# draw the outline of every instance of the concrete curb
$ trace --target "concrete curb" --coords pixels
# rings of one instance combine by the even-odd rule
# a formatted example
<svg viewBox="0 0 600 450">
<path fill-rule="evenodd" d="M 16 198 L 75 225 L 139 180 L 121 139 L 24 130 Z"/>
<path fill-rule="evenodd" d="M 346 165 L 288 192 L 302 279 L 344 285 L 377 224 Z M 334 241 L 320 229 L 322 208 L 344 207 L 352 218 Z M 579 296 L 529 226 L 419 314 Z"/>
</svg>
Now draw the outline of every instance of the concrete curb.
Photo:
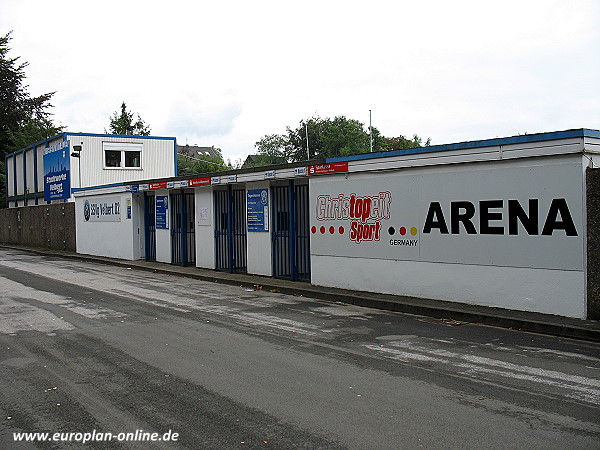
<svg viewBox="0 0 600 450">
<path fill-rule="evenodd" d="M 377 309 L 425 316 L 441 319 L 447 319 L 470 323 L 476 323 L 537 333 L 595 342 L 600 342 L 600 321 L 575 319 L 543 314 L 433 300 L 316 286 L 302 282 L 297 282 L 262 276 L 242 274 L 232 274 L 193 267 L 184 267 L 160 263 L 141 261 L 131 261 L 65 252 L 5 245 L 0 247 L 49 256 L 81 260 L 95 263 L 112 265 L 164 274 L 186 277 L 211 282 L 250 287 L 260 286 L 263 290 L 276 291 L 284 294 L 300 296 L 335 302 L 340 302 Z"/>
</svg>

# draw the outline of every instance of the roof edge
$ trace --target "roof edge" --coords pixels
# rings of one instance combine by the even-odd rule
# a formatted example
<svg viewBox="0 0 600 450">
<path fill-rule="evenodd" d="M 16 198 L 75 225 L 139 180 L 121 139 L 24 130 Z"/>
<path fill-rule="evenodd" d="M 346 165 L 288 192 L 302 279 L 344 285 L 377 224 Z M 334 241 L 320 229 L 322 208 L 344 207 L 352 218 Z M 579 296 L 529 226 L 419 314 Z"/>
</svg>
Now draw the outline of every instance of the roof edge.
<svg viewBox="0 0 600 450">
<path fill-rule="evenodd" d="M 536 133 L 532 134 L 519 135 L 508 137 L 487 139 L 485 140 L 465 141 L 451 144 L 444 144 L 407 149 L 386 151 L 338 157 L 327 158 L 326 163 L 362 160 L 377 158 L 446 151 L 453 150 L 470 149 L 514 144 L 532 142 L 537 142 L 582 137 L 589 137 L 600 138 L 600 130 L 581 128 L 561 131 Z"/>
</svg>

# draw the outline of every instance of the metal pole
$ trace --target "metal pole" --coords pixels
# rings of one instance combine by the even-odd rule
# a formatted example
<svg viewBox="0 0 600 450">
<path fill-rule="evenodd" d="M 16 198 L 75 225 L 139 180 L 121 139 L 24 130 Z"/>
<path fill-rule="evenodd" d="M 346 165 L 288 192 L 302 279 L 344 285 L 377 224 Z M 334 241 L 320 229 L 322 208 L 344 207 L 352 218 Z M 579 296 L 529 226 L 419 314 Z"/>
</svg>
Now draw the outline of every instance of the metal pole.
<svg viewBox="0 0 600 450">
<path fill-rule="evenodd" d="M 306 137 L 307 149 L 307 159 L 310 160 L 309 142 L 308 132 L 307 123 L 306 121 L 305 126 Z"/>
<path fill-rule="evenodd" d="M 369 123 L 370 141 L 370 152 L 373 152 L 373 142 L 372 129 L 371 110 L 369 110 Z"/>
</svg>

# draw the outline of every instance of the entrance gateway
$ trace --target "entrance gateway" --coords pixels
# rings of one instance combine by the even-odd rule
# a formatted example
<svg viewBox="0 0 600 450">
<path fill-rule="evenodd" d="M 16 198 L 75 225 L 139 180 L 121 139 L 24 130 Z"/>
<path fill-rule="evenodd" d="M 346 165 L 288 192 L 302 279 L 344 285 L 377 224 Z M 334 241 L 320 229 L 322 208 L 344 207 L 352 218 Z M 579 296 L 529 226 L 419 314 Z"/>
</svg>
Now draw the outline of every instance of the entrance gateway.
<svg viewBox="0 0 600 450">
<path fill-rule="evenodd" d="M 244 188 L 235 188 L 231 185 L 227 185 L 227 189 L 214 191 L 215 226 L 214 230 L 215 246 L 215 269 L 235 273 L 247 273 L 247 267 L 246 202 L 246 192 Z"/>
<path fill-rule="evenodd" d="M 194 192 L 181 191 L 170 195 L 171 211 L 171 237 L 172 263 L 184 266 L 194 265 L 196 261 L 195 246 L 195 207 Z"/>
<path fill-rule="evenodd" d="M 309 208 L 308 184 L 297 184 L 291 179 L 287 185 L 272 186 L 273 206 L 272 258 L 273 264 L 273 273 L 274 277 L 303 281 L 310 281 L 310 251 Z"/>
</svg>

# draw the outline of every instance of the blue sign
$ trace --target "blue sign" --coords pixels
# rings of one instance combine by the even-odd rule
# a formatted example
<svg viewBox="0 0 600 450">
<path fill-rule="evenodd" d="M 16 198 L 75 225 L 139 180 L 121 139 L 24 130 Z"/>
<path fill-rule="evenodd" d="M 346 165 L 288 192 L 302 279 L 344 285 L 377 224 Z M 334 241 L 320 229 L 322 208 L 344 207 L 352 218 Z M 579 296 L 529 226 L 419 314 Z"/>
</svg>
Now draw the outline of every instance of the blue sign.
<svg viewBox="0 0 600 450">
<path fill-rule="evenodd" d="M 59 200 L 64 200 L 69 198 L 71 194 L 70 177 L 70 141 L 67 140 L 44 149 L 43 157 L 44 173 L 44 201 Z"/>
<path fill-rule="evenodd" d="M 156 229 L 169 229 L 168 218 L 168 196 L 156 196 L 155 203 L 156 201 Z"/>
<path fill-rule="evenodd" d="M 269 210 L 268 199 L 269 201 L 268 189 L 247 190 L 247 221 L 248 231 L 259 232 L 265 232 L 269 231 Z"/>
</svg>

